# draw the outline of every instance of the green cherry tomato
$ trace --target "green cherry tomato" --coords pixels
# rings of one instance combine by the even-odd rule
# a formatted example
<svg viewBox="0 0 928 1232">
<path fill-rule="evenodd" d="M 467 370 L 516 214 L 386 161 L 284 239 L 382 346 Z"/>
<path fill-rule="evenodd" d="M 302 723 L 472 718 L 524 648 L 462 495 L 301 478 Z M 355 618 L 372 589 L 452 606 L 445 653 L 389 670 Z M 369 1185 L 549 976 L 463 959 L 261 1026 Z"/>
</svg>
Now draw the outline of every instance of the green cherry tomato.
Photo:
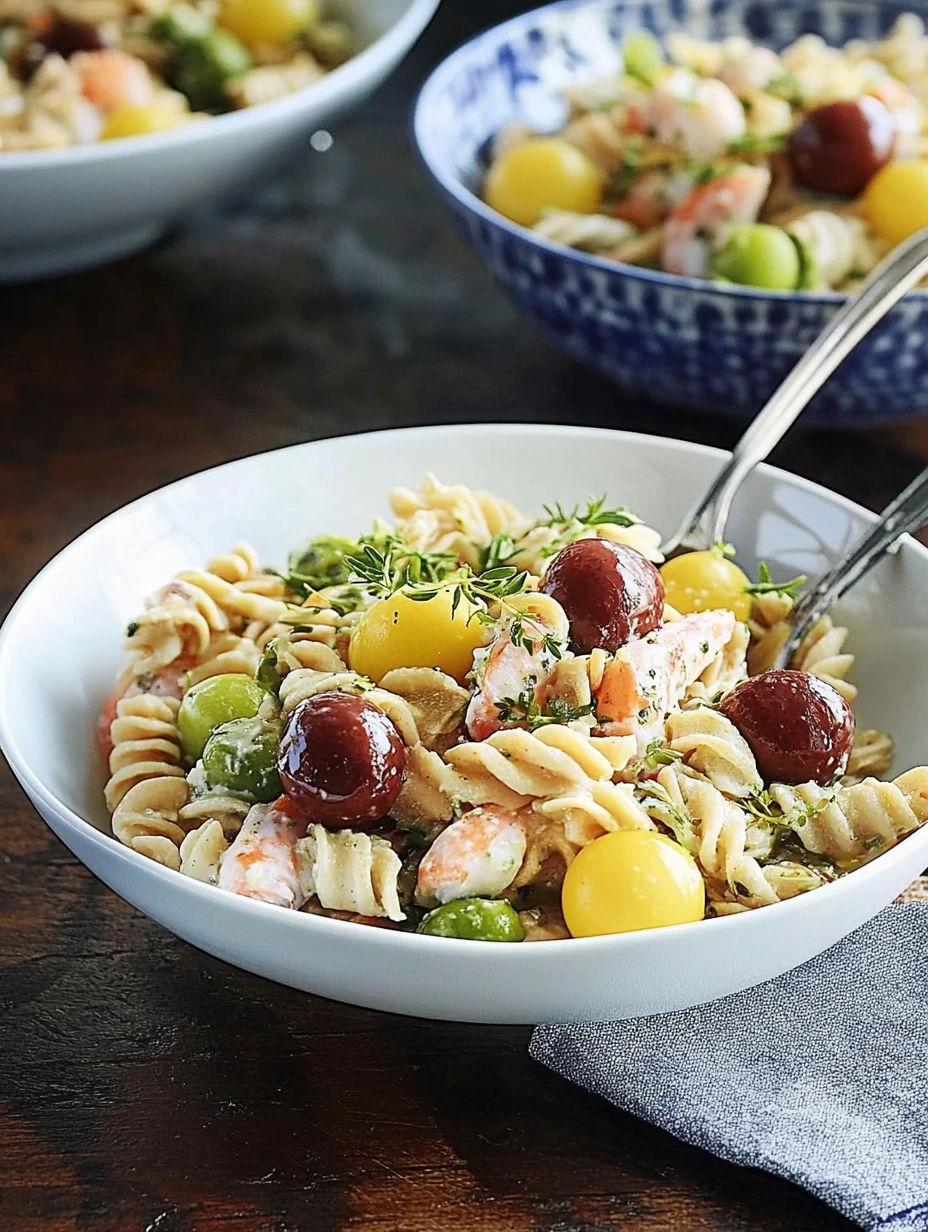
<svg viewBox="0 0 928 1232">
<path fill-rule="evenodd" d="M 259 802 L 268 803 L 278 798 L 283 793 L 277 765 L 280 730 L 278 726 L 258 718 L 242 718 L 223 724 L 212 733 L 203 751 L 202 762 L 210 788 L 222 788 L 249 795 Z"/>
<path fill-rule="evenodd" d="M 426 935 L 495 942 L 518 942 L 524 940 L 524 930 L 516 912 L 509 903 L 503 900 L 493 900 L 477 898 L 465 898 L 448 903 L 430 912 L 419 925 L 417 931 Z"/>
<path fill-rule="evenodd" d="M 648 85 L 653 85 L 664 62 L 664 55 L 659 42 L 651 32 L 643 28 L 629 35 L 623 46 L 624 67 L 627 74 L 640 80 Z"/>
<path fill-rule="evenodd" d="M 252 678 L 243 674 L 228 674 L 208 678 L 190 688 L 183 698 L 177 720 L 180 741 L 185 757 L 195 763 L 202 754 L 210 734 L 220 725 L 235 719 L 254 717 L 269 693 Z"/>
<path fill-rule="evenodd" d="M 713 272 L 719 277 L 738 284 L 773 290 L 794 290 L 800 282 L 802 271 L 800 255 L 794 240 L 781 228 L 767 224 L 741 224 L 732 229 L 725 243 L 715 257 Z"/>
</svg>

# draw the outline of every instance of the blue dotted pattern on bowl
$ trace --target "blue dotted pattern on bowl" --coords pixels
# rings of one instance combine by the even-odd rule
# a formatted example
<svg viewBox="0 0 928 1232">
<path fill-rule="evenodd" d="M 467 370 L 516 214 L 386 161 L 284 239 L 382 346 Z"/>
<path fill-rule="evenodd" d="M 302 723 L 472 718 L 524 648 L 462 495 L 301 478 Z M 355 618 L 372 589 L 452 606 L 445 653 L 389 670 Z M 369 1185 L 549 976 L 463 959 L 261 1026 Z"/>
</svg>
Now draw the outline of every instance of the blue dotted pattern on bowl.
<svg viewBox="0 0 928 1232">
<path fill-rule="evenodd" d="M 477 197 L 488 140 L 506 124 L 521 120 L 544 132 L 559 128 L 567 113 L 560 93 L 566 84 L 615 73 L 620 64 L 619 45 L 628 32 L 643 26 L 661 37 L 681 25 L 697 37 L 716 39 L 739 33 L 780 48 L 804 33 L 815 33 L 837 46 L 852 38 L 877 38 L 915 4 L 876 4 L 863 0 L 743 2 L 724 0 L 570 0 L 512 20 L 465 45 L 438 68 L 423 88 L 416 111 L 415 130 L 420 152 L 484 263 L 517 304 L 577 359 L 595 365 L 627 389 L 661 399 L 749 418 L 762 405 L 841 303 L 842 296 L 780 294 L 721 287 L 611 263 L 542 240 L 491 211 Z M 910 294 L 840 368 L 807 411 L 804 419 L 826 425 L 896 420 L 928 412 L 928 294 Z"/>
</svg>

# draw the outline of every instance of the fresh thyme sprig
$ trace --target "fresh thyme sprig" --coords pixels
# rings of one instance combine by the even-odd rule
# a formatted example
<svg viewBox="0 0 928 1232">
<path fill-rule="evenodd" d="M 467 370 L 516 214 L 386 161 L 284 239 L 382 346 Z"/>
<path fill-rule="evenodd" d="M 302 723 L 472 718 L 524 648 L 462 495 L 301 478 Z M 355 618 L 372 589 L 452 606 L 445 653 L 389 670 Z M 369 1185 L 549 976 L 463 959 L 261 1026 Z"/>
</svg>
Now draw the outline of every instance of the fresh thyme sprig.
<svg viewBox="0 0 928 1232">
<path fill-rule="evenodd" d="M 488 545 L 480 551 L 480 557 L 479 574 L 506 565 L 517 550 L 517 544 L 512 535 L 507 532 L 503 532 L 493 537 Z"/>
<path fill-rule="evenodd" d="M 556 724 L 565 724 L 587 716 L 593 713 L 593 704 L 573 706 L 559 698 L 548 698 L 542 706 L 537 700 L 533 689 L 529 686 L 515 698 L 503 698 L 496 705 L 501 722 L 527 723 L 532 731 L 544 726 Z"/>
<path fill-rule="evenodd" d="M 424 584 L 433 585 L 443 581 L 459 571 L 460 567 L 457 557 L 452 553 L 432 553 L 415 551 L 395 536 L 385 536 L 376 540 L 366 539 L 359 542 L 359 551 L 346 557 L 345 562 L 350 572 L 350 577 L 377 595 L 390 595 L 403 588 Z"/>
<path fill-rule="evenodd" d="M 769 594 L 782 594 L 795 601 L 801 588 L 805 585 L 807 579 L 806 575 L 800 575 L 786 582 L 777 583 L 772 580 L 768 565 L 764 562 L 760 562 L 758 566 L 758 582 L 744 588 L 745 593 L 755 596 Z"/>
<path fill-rule="evenodd" d="M 660 739 L 655 739 L 649 743 L 646 749 L 643 761 L 648 770 L 653 771 L 660 766 L 671 765 L 675 762 L 682 759 L 682 753 L 664 746 Z"/>
<path fill-rule="evenodd" d="M 450 553 L 417 553 L 398 539 L 392 538 L 378 547 L 370 542 L 363 543 L 361 552 L 347 559 L 352 578 L 375 595 L 388 596 L 402 589 L 411 601 L 427 602 L 446 590 L 452 594 L 452 617 L 463 602 L 467 603 L 475 617 L 485 623 L 492 622 L 485 606 L 498 604 L 505 610 L 510 607 L 505 600 L 525 591 L 530 573 L 508 565 L 497 565 L 476 573 Z M 560 658 L 560 645 L 546 635 L 542 640 L 551 654 Z M 517 610 L 509 608 L 516 614 L 516 624 L 521 619 Z M 517 638 L 521 630 L 516 628 Z"/>
<path fill-rule="evenodd" d="M 573 523 L 588 527 L 609 524 L 627 528 L 638 524 L 640 520 L 625 507 L 606 508 L 606 495 L 596 498 L 589 498 L 585 508 L 581 511 L 579 504 L 566 511 L 560 502 L 542 507 L 549 518 L 539 524 L 549 527 L 554 527 Z"/>
<path fill-rule="evenodd" d="M 692 821 L 674 802 L 665 788 L 651 779 L 638 784 L 636 790 L 645 800 L 645 809 L 670 829 L 679 843 L 691 853 L 695 851 L 698 845 L 694 827 Z"/>
<path fill-rule="evenodd" d="M 509 636 L 513 644 L 525 650 L 530 654 L 539 653 L 549 656 L 556 660 L 561 660 L 563 653 L 563 644 L 551 633 L 542 633 L 540 637 L 534 636 L 525 630 L 522 615 L 516 615 L 509 627 Z"/>
</svg>

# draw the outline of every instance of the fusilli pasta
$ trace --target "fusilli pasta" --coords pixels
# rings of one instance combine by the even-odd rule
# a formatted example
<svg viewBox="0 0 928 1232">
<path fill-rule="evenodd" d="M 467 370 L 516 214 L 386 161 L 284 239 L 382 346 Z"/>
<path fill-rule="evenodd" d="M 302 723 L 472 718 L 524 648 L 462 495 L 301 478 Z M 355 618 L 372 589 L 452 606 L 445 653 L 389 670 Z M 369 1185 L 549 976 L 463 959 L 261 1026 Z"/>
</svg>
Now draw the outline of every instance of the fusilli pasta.
<svg viewBox="0 0 928 1232">
<path fill-rule="evenodd" d="M 348 830 L 330 831 L 318 825 L 312 825 L 307 838 L 297 843 L 301 861 L 301 879 L 308 894 L 315 894 L 322 906 L 333 910 L 352 912 L 372 918 L 385 917 L 398 922 L 406 918 L 399 901 L 397 885 L 401 862 L 389 843 L 381 838 Z"/>
</svg>

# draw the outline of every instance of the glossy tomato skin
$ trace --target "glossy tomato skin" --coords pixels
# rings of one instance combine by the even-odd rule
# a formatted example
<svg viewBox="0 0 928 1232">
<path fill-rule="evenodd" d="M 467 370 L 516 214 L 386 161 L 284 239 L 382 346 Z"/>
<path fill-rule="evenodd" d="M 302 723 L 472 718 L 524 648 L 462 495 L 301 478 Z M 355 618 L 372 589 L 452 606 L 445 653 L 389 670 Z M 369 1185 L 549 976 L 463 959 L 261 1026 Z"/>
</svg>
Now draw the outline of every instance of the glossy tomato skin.
<svg viewBox="0 0 928 1232">
<path fill-rule="evenodd" d="M 732 691 L 721 704 L 721 710 L 741 732 L 754 753 L 758 768 L 765 781 L 792 784 L 811 782 L 826 786 L 844 772 L 853 743 L 855 726 L 851 710 L 839 693 L 826 682 L 805 672 L 776 669 L 749 679 Z"/>
<path fill-rule="evenodd" d="M 833 102 L 810 111 L 793 134 L 790 146 L 790 160 L 796 180 L 805 187 L 822 192 L 853 196 L 862 192 L 871 178 L 891 159 L 896 141 L 896 125 L 888 109 L 876 98 L 866 96 L 860 99 Z"/>
<path fill-rule="evenodd" d="M 583 847 L 567 870 L 562 887 L 562 908 L 566 924 L 573 938 L 642 930 L 701 920 L 705 913 L 705 884 L 695 860 L 683 847 L 666 836 L 653 831 L 612 831 Z"/>
<path fill-rule="evenodd" d="M 571 649 L 577 654 L 587 654 L 598 647 L 613 652 L 634 638 L 645 636 L 661 625 L 664 602 L 664 584 L 656 568 L 640 553 L 631 547 L 596 538 L 580 539 L 563 549 L 552 559 L 540 588 L 562 606 L 570 621 Z"/>
<path fill-rule="evenodd" d="M 280 745 L 278 766 L 284 792 L 309 822 L 317 822 L 329 828 L 368 827 L 387 816 L 402 788 L 406 765 L 405 748 L 395 726 L 377 707 L 349 694 L 323 693 L 300 704 L 290 715 Z"/>
</svg>

